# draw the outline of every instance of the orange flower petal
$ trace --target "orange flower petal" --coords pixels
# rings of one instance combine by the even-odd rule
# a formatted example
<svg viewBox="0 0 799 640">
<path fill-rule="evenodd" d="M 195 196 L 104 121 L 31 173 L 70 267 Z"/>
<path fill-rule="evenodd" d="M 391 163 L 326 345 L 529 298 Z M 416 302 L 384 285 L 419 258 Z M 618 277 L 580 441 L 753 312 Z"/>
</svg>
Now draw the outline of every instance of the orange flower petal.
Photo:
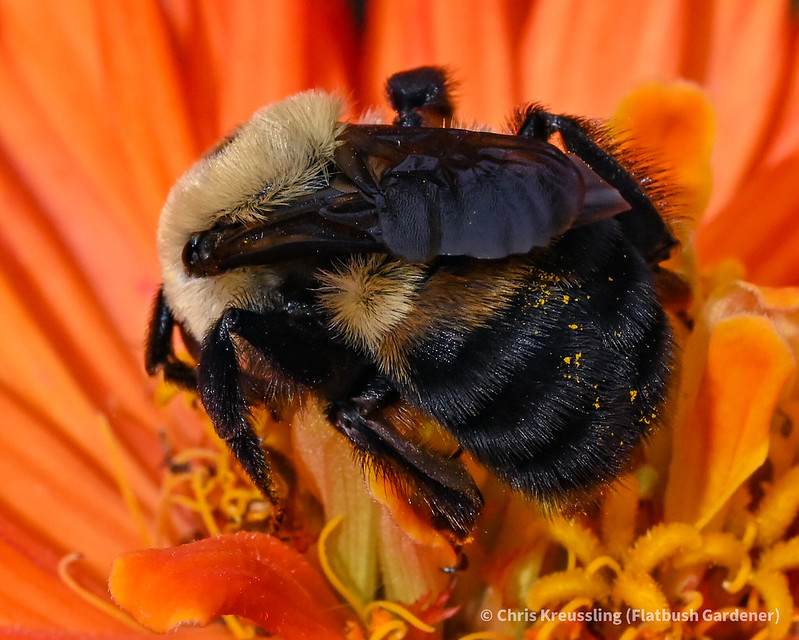
<svg viewBox="0 0 799 640">
<path fill-rule="evenodd" d="M 710 156 L 715 130 L 715 123 L 712 108 L 704 92 L 695 84 L 686 82 L 665 83 L 657 81 L 651 81 L 642 84 L 625 96 L 614 114 L 613 125 L 622 139 L 631 141 L 629 146 L 642 150 L 637 155 L 651 162 L 654 171 L 664 171 L 665 187 L 674 193 L 667 196 L 678 205 L 677 216 L 695 221 L 704 209 L 710 196 L 711 180 Z"/>
<path fill-rule="evenodd" d="M 776 115 L 772 124 L 774 128 L 770 133 L 769 149 L 765 154 L 765 160 L 770 163 L 776 163 L 799 150 L 799 38 L 796 34 L 797 25 L 793 23 L 794 34 L 792 40 L 792 53 L 789 53 L 790 59 L 784 70 L 784 81 L 782 85 L 785 97 L 780 110 Z"/>
<path fill-rule="evenodd" d="M 691 379 L 701 375 L 689 405 L 684 405 L 675 424 L 673 453 L 665 502 L 665 521 L 693 521 L 698 527 L 706 524 L 719 510 L 730 496 L 765 459 L 768 449 L 771 421 L 775 406 L 796 365 L 790 350 L 768 318 L 744 314 L 720 319 L 711 329 L 707 344 L 707 359 L 704 365 L 689 357 L 685 362 L 686 380 L 683 385 L 683 393 L 690 393 Z M 686 346 L 687 354 L 703 347 L 700 339 Z"/>
<path fill-rule="evenodd" d="M 686 6 L 676 2 L 628 2 L 624 0 L 614 0 L 597 3 L 569 0 L 535 3 L 523 35 L 518 64 L 520 68 L 523 99 L 541 101 L 557 112 L 572 113 L 588 117 L 609 117 L 618 102 L 633 85 L 651 78 L 669 80 L 679 77 L 680 47 L 674 38 L 692 18 L 688 16 Z M 692 11 L 701 9 L 691 6 Z"/>
<path fill-rule="evenodd" d="M 698 229 L 695 244 L 697 259 L 703 267 L 712 267 L 729 258 L 735 258 L 745 265 L 747 279 L 759 284 L 778 285 L 799 285 L 799 235 L 796 222 L 799 199 L 796 194 L 796 178 L 799 174 L 799 151 L 775 165 L 760 168 L 743 183 L 734 200 L 730 201 L 713 219 Z"/>
<path fill-rule="evenodd" d="M 402 3 L 401 8 L 390 0 L 376 0 L 367 4 L 365 43 L 366 54 L 363 58 L 365 107 L 385 105 L 385 81 L 392 73 L 424 65 L 440 65 L 450 70 L 455 81 L 456 116 L 468 123 L 475 121 L 496 126 L 502 125 L 519 100 L 516 94 L 511 55 L 510 26 L 519 19 L 510 11 L 514 3 L 467 0 L 456 3 L 410 0 Z"/>
<path fill-rule="evenodd" d="M 350 618 L 321 577 L 295 549 L 268 535 L 252 532 L 206 539 L 174 548 L 145 550 L 127 554 L 115 560 L 108 583 L 114 599 L 139 622 L 159 632 L 166 632 L 183 623 L 207 624 L 221 615 L 240 615 L 289 640 L 308 640 L 321 637 L 344 639 L 345 626 Z"/>
<path fill-rule="evenodd" d="M 193 118 L 200 126 L 199 132 L 204 145 L 249 117 L 256 108 L 302 90 L 316 88 L 338 91 L 346 95 L 353 85 L 353 69 L 355 65 L 355 30 L 349 6 L 345 0 L 336 0 L 320 3 L 309 0 L 276 0 L 266 3 L 255 0 L 242 0 L 233 4 L 218 0 L 204 0 L 199 2 L 167 2 L 166 7 L 174 29 L 185 66 L 181 79 Z"/>
<path fill-rule="evenodd" d="M 113 632 L 105 633 L 80 631 L 27 629 L 12 627 L 0 627 L 0 640 L 142 640 L 145 636 L 140 632 Z M 221 626 L 214 628 L 205 628 L 199 629 L 191 628 L 181 629 L 170 634 L 170 640 L 231 640 L 231 635 L 227 628 Z"/>
<path fill-rule="evenodd" d="M 790 3 L 774 2 L 751 2 L 747 0 L 727 0 L 723 2 L 703 3 L 707 6 L 703 34 L 696 33 L 690 40 L 692 46 L 701 50 L 704 58 L 696 69 L 701 75 L 689 73 L 687 77 L 700 81 L 706 86 L 718 115 L 718 131 L 722 133 L 715 142 L 713 152 L 714 188 L 707 214 L 708 222 L 734 197 L 742 179 L 763 160 L 761 156 L 772 132 L 772 123 L 778 121 L 785 92 L 796 72 L 791 67 L 793 55 L 790 46 L 792 17 Z"/>
</svg>

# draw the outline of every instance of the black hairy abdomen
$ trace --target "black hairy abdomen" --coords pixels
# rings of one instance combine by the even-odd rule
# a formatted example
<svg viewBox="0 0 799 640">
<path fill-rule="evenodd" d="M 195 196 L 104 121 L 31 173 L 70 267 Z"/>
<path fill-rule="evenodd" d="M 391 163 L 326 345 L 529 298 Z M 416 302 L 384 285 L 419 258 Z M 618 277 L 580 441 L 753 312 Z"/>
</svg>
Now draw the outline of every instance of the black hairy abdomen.
<svg viewBox="0 0 799 640">
<path fill-rule="evenodd" d="M 656 296 L 650 265 L 637 253 L 613 219 L 570 230 L 550 246 L 527 257 L 528 277 L 501 309 L 496 310 L 482 326 L 433 329 L 414 350 L 409 362 L 412 382 L 406 384 L 403 393 L 447 427 L 461 445 L 511 486 L 544 500 L 592 487 L 616 476 L 630 451 L 647 433 L 664 398 L 671 361 L 672 341 L 669 321 Z"/>
</svg>

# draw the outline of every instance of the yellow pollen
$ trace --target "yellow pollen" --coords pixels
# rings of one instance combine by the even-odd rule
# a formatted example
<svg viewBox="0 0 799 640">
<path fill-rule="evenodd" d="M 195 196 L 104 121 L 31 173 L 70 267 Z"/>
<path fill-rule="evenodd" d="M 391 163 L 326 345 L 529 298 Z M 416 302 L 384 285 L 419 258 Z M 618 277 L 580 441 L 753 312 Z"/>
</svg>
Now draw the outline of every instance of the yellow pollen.
<svg viewBox="0 0 799 640">
<path fill-rule="evenodd" d="M 631 390 L 630 393 L 630 401 L 633 402 L 634 402 L 638 394 L 638 391 L 634 390 Z"/>
<path fill-rule="evenodd" d="M 376 609 L 385 610 L 395 614 L 412 626 L 427 633 L 431 633 L 435 632 L 435 628 L 419 619 L 406 609 L 395 603 L 387 601 L 373 601 L 366 607 L 366 611 L 370 613 Z"/>
</svg>

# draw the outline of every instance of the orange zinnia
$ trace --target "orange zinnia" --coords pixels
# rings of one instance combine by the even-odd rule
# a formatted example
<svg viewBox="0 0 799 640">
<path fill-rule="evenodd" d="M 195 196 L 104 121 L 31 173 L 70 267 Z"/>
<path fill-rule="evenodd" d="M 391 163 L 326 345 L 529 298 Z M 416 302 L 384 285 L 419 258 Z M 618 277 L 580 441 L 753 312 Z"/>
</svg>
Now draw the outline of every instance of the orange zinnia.
<svg viewBox="0 0 799 640">
<path fill-rule="evenodd" d="M 0 236 L 3 444 L 0 456 L 0 638 L 132 637 L 184 621 L 208 622 L 224 614 L 228 625 L 178 629 L 179 636 L 246 637 L 257 625 L 286 637 L 451 636 L 481 630 L 485 637 L 591 637 L 670 633 L 786 636 L 796 609 L 799 413 L 795 383 L 799 328 L 799 291 L 774 287 L 798 284 L 795 176 L 799 167 L 799 41 L 790 3 L 739 0 L 696 3 L 562 2 L 369 2 L 360 28 L 346 2 L 138 2 L 134 5 L 92 1 L 0 3 L 0 185 L 6 223 Z M 684 257 L 674 263 L 692 282 L 694 307 L 675 321 L 682 352 L 681 376 L 669 408 L 671 429 L 657 432 L 638 471 L 602 498 L 602 512 L 576 520 L 539 518 L 534 507 L 484 481 L 487 505 L 483 526 L 467 552 L 472 566 L 454 579 L 438 570 L 456 562 L 447 543 L 384 496 L 375 503 L 343 441 L 310 406 L 289 425 L 269 425 L 270 446 L 294 456 L 301 502 L 309 510 L 288 541 L 235 530 L 258 527 L 264 506 L 214 440 L 200 411 L 177 398 L 166 404 L 142 370 L 142 335 L 158 279 L 154 238 L 158 212 L 171 183 L 205 147 L 259 106 L 312 86 L 351 96 L 358 111 L 380 102 L 388 74 L 422 64 L 444 64 L 455 74 L 460 118 L 500 126 L 514 106 L 535 99 L 561 112 L 616 119 L 624 132 L 671 170 L 683 198 Z M 614 615 L 630 611 L 672 612 L 673 620 L 615 620 Z M 649 79 L 694 81 L 695 86 L 653 84 L 632 88 Z M 111 589 L 128 614 L 109 600 L 106 583 L 116 558 Z M 607 621 L 585 620 L 594 611 L 611 614 Z M 723 617 L 752 611 L 751 622 Z"/>
</svg>

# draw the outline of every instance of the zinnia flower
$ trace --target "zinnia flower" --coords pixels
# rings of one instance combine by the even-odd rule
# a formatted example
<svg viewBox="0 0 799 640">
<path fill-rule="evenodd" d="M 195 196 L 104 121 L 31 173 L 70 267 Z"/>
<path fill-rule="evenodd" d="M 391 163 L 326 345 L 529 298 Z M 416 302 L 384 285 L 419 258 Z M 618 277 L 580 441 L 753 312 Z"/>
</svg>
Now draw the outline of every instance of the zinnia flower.
<svg viewBox="0 0 799 640">
<path fill-rule="evenodd" d="M 0 3 L 0 184 L 4 213 L 0 257 L 2 451 L 0 455 L 0 638 L 132 637 L 191 621 L 208 627 L 179 627 L 178 636 L 245 637 L 260 628 L 285 637 L 482 637 L 787 636 L 797 607 L 799 402 L 795 387 L 799 318 L 797 242 L 795 176 L 799 167 L 799 38 L 789 2 L 501 2 L 368 2 L 362 27 L 345 1 L 104 3 L 95 1 Z M 677 223 L 684 251 L 672 264 L 691 284 L 693 300 L 672 317 L 680 344 L 679 375 L 663 421 L 636 467 L 588 513 L 548 518 L 485 475 L 479 478 L 488 505 L 466 553 L 470 566 L 447 574 L 459 561 L 446 539 L 404 509 L 353 461 L 350 450 L 310 403 L 286 425 L 263 418 L 266 443 L 284 461 L 299 516 L 277 538 L 266 532 L 270 507 L 243 478 L 193 402 L 146 378 L 141 362 L 144 327 L 158 281 L 154 238 L 158 212 L 171 183 L 213 141 L 259 106 L 312 86 L 351 96 L 355 112 L 380 104 L 386 76 L 420 64 L 444 64 L 456 75 L 459 118 L 500 127 L 514 106 L 532 100 L 587 117 L 614 117 L 621 134 L 668 170 L 682 205 Z"/>
</svg>

